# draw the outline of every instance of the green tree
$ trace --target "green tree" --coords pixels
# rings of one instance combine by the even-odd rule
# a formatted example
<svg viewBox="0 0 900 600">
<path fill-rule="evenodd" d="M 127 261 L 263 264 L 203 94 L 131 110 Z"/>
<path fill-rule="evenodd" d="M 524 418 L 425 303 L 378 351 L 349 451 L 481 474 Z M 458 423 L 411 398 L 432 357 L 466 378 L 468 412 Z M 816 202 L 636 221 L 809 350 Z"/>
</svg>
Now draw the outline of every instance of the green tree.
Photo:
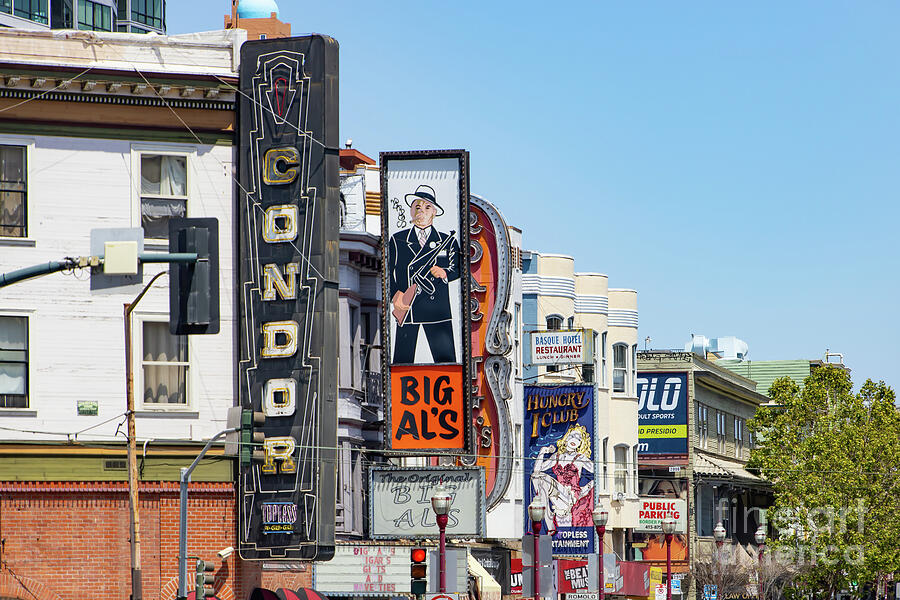
<svg viewBox="0 0 900 600">
<path fill-rule="evenodd" d="M 889 573 L 900 572 L 900 416 L 891 387 L 868 380 L 855 395 L 847 371 L 829 365 L 815 370 L 805 381 L 803 389 L 787 377 L 775 381 L 770 389 L 771 405 L 761 407 L 749 425 L 759 441 L 751 456 L 749 467 L 758 469 L 774 485 L 775 501 L 768 520 L 780 534 L 769 546 L 782 556 L 805 566 L 795 584 L 803 591 L 825 599 L 838 590 L 859 588 Z"/>
</svg>

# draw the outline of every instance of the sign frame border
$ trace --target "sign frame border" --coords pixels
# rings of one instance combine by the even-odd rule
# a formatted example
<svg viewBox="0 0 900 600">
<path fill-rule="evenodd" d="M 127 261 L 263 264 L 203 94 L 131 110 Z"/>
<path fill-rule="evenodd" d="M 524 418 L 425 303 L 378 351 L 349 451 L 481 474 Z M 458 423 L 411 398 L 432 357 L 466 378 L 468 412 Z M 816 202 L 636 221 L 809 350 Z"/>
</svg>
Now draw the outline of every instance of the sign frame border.
<svg viewBox="0 0 900 600">
<path fill-rule="evenodd" d="M 471 381 L 471 343 L 469 305 L 471 290 L 469 268 L 470 245 L 469 234 L 469 152 L 464 149 L 445 149 L 441 150 L 390 151 L 380 152 L 379 157 L 381 207 L 382 265 L 388 265 L 388 245 L 386 241 L 390 239 L 389 224 L 386 218 L 389 200 L 387 193 L 387 165 L 392 160 L 405 160 L 454 158 L 458 160 L 460 171 L 458 196 L 459 200 L 460 246 L 466 261 L 465 275 L 460 277 L 460 317 L 462 353 L 463 389 L 463 412 L 461 426 L 463 430 L 463 448 L 394 449 L 392 435 L 390 371 L 392 351 L 390 329 L 390 310 L 388 277 L 384 273 L 382 280 L 381 340 L 382 384 L 384 421 L 383 441 L 385 449 L 402 452 L 404 456 L 441 455 L 454 455 L 473 454 L 473 435 L 471 423 L 472 404 Z"/>
<path fill-rule="evenodd" d="M 478 475 L 476 484 L 478 488 L 476 495 L 476 509 L 478 513 L 477 520 L 479 532 L 473 536 L 478 539 L 484 538 L 486 533 L 486 507 L 485 498 L 486 478 L 484 469 L 480 467 L 442 466 L 398 467 L 386 465 L 374 465 L 369 468 L 368 484 L 369 502 L 369 513 L 370 535 L 372 540 L 389 540 L 393 539 L 416 540 L 438 540 L 440 533 L 420 535 L 404 535 L 395 531 L 390 534 L 377 534 L 373 531 L 374 515 L 373 489 L 375 472 L 458 471 L 477 471 Z M 466 538 L 469 534 L 464 534 L 456 537 Z"/>
</svg>

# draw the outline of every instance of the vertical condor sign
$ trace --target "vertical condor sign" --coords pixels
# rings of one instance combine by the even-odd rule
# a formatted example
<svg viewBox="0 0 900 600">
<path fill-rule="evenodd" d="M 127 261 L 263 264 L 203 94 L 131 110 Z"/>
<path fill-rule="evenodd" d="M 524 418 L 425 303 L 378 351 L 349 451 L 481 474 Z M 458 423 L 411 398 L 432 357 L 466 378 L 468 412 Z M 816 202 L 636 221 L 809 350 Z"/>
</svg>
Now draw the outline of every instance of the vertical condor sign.
<svg viewBox="0 0 900 600">
<path fill-rule="evenodd" d="M 331 37 L 316 36 L 247 42 L 241 48 L 239 123 L 239 176 L 237 210 L 240 222 L 237 264 L 239 286 L 236 293 L 239 308 L 238 391 L 242 408 L 266 414 L 262 429 L 264 461 L 241 465 L 239 476 L 239 546 L 242 559 L 331 559 L 334 549 L 336 410 L 338 245 L 339 208 L 338 151 L 338 44 Z"/>
<path fill-rule="evenodd" d="M 427 453 L 441 452 L 457 454 L 470 451 L 471 421 L 469 374 L 469 252 L 468 153 L 462 149 L 437 151 L 381 153 L 382 224 L 385 273 L 383 284 L 383 365 L 387 400 L 385 436 L 387 448 Z"/>
</svg>

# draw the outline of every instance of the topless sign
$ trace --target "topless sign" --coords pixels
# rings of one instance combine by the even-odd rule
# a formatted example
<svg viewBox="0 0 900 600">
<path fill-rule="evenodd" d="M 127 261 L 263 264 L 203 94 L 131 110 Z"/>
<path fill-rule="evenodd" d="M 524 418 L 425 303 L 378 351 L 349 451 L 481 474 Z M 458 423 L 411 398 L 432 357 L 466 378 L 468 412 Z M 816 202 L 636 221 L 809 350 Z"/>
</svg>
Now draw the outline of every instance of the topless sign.
<svg viewBox="0 0 900 600">
<path fill-rule="evenodd" d="M 384 258 L 382 352 L 386 405 L 386 448 L 418 452 L 469 453 L 472 439 L 469 362 L 470 335 L 468 326 L 470 285 L 469 267 L 468 155 L 464 150 L 381 153 L 382 229 Z"/>
<path fill-rule="evenodd" d="M 594 530 L 592 516 L 594 505 L 594 409 L 592 385 L 573 385 L 569 386 L 525 386 L 523 453 L 525 464 L 524 524 L 526 531 L 532 531 L 527 507 L 536 496 L 547 508 L 541 532 L 552 534 L 553 555 L 584 555 L 594 553 Z"/>
</svg>

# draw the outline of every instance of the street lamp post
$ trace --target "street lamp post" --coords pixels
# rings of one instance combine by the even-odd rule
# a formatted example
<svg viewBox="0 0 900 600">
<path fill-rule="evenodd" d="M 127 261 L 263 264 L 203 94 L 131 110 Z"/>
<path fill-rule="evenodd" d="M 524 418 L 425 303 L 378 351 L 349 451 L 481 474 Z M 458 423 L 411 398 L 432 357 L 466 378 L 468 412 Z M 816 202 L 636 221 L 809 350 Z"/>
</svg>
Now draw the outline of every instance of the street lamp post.
<svg viewBox="0 0 900 600">
<path fill-rule="evenodd" d="M 532 522 L 533 542 L 533 574 L 534 600 L 540 600 L 540 568 L 539 545 L 540 533 L 546 508 L 541 501 L 535 498 L 528 507 L 529 516 Z"/>
<path fill-rule="evenodd" d="M 726 535 L 726 531 L 722 523 L 723 522 L 718 522 L 713 531 L 713 535 L 716 545 L 717 572 L 721 571 L 721 564 L 722 560 L 721 553 L 722 548 Z"/>
<path fill-rule="evenodd" d="M 451 496 L 442 485 L 438 485 L 434 490 L 431 499 L 432 507 L 436 516 L 436 520 L 439 530 L 439 593 L 446 594 L 446 528 L 448 521 L 448 516 L 452 500 Z"/>
<path fill-rule="evenodd" d="M 596 506 L 592 513 L 592 518 L 599 538 L 598 561 L 599 600 L 604 600 L 605 596 L 605 577 L 603 565 L 603 558 L 604 540 L 606 524 L 608 520 L 609 513 L 600 506 Z"/>
<path fill-rule="evenodd" d="M 675 521 L 671 517 L 667 517 L 662 520 L 662 530 L 665 536 L 666 552 L 667 585 L 667 600 L 671 600 L 672 596 L 671 589 L 671 543 L 675 528 Z"/>
<path fill-rule="evenodd" d="M 764 526 L 760 526 L 755 533 L 755 540 L 758 546 L 759 567 L 758 576 L 758 600 L 764 600 L 763 575 L 763 557 L 766 539 L 766 532 Z"/>
</svg>

